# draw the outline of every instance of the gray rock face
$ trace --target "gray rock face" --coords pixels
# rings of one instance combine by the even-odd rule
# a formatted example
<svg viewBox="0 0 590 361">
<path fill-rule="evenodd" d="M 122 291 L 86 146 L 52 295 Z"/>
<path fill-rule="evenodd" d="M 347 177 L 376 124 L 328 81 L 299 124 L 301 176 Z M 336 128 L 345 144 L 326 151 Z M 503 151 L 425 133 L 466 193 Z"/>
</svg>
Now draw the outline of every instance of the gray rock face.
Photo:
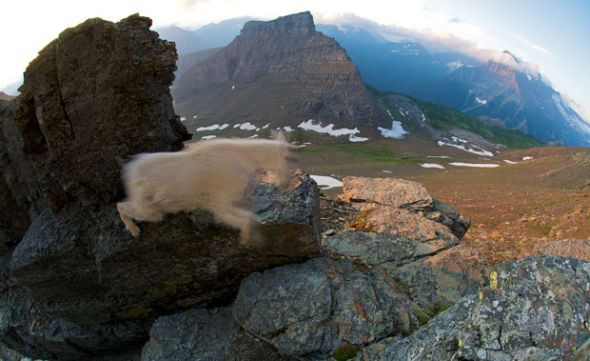
<svg viewBox="0 0 590 361">
<path fill-rule="evenodd" d="M 150 31 L 151 19 L 135 15 L 116 23 L 92 19 L 63 32 L 40 52 L 38 57 L 29 64 L 14 109 L 4 116 L 3 130 L 6 142 L 3 147 L 17 173 L 14 182 L 22 183 L 24 192 L 20 192 L 11 184 L 17 200 L 26 199 L 38 209 L 48 206 L 56 210 L 69 203 L 76 202 L 86 205 L 111 203 L 122 195 L 119 173 L 121 159 L 142 151 L 167 151 L 180 149 L 182 140 L 189 136 L 174 114 L 168 89 L 173 79 L 176 56 L 174 44 L 158 39 L 157 33 Z"/>
<path fill-rule="evenodd" d="M 317 219 L 314 215 L 313 195 L 317 195 L 317 186 L 307 177 L 290 193 L 276 195 L 265 186 L 256 192 L 256 204 L 267 204 L 259 213 L 264 223 L 259 227 L 263 237 L 261 243 L 251 247 L 239 246 L 239 232 L 216 223 L 210 214 L 203 212 L 170 216 L 163 222 L 155 224 L 142 224 L 142 237 L 133 240 L 122 226 L 114 206 L 103 208 L 99 211 L 87 211 L 76 208 L 55 214 L 48 209 L 35 219 L 23 239 L 15 249 L 9 264 L 11 281 L 30 290 L 32 302 L 45 310 L 40 315 L 46 314 L 68 321 L 74 327 L 121 328 L 128 324 L 137 324 L 129 333 L 130 341 L 112 334 L 110 349 L 146 339 L 148 325 L 158 314 L 231 297 L 236 291 L 241 279 L 253 271 L 305 259 L 318 253 Z M 94 352 L 103 348 L 107 340 L 93 337 L 86 338 L 80 348 Z M 57 354 L 49 340 L 38 337 L 39 348 L 46 347 Z M 291 205 L 290 212 L 282 212 L 274 196 Z M 22 319 L 18 335 L 27 339 L 25 323 Z M 76 344 L 62 332 L 63 342 Z M 10 304 L 5 312 L 10 313 L 14 305 Z M 35 315 L 31 315 L 31 322 L 38 322 Z M 294 209 L 307 214 L 294 213 Z"/>
<path fill-rule="evenodd" d="M 385 339 L 362 350 L 355 360 L 488 360 L 492 361 L 515 360 L 546 360 L 583 359 L 584 346 L 590 338 L 590 333 L 586 325 L 590 312 L 587 293 L 590 288 L 590 264 L 577 260 L 547 256 L 538 256 L 505 264 L 497 269 L 497 279 L 478 295 L 465 297 L 451 308 L 405 339 Z"/>
<path fill-rule="evenodd" d="M 384 234 L 363 232 L 344 232 L 334 236 L 325 238 L 322 242 L 323 248 L 329 253 L 331 257 L 338 258 L 344 257 L 370 265 L 377 265 L 390 263 L 395 267 L 397 267 L 415 260 L 432 254 L 432 250 L 422 243 L 403 237 Z"/>
<path fill-rule="evenodd" d="M 290 265 L 277 268 L 260 273 L 253 273 L 243 281 L 233 307 L 234 317 L 242 328 L 252 334 L 273 344 L 281 355 L 315 357 L 325 357 L 344 345 L 364 345 L 388 335 L 407 333 L 416 326 L 417 322 L 412 314 L 410 302 L 394 281 L 382 272 L 358 271 L 348 262 L 338 262 L 321 258 L 298 265 Z"/>
<path fill-rule="evenodd" d="M 441 251 L 433 250 L 423 243 L 403 237 L 384 234 L 359 232 L 346 232 L 322 239 L 322 248 L 333 258 L 350 259 L 356 264 L 381 270 L 385 272 L 403 287 L 407 295 L 415 304 L 417 312 L 423 316 L 432 317 L 456 302 L 465 295 L 476 293 L 488 276 L 489 265 L 483 263 L 480 256 L 469 248 L 462 245 Z"/>
<path fill-rule="evenodd" d="M 256 244 L 240 245 L 238 231 L 217 223 L 211 214 L 203 211 L 170 215 L 163 222 L 141 224 L 142 236 L 133 239 L 119 220 L 115 204 L 123 195 L 120 178 L 121 160 L 134 153 L 178 150 L 188 135 L 174 114 L 168 88 L 172 80 L 176 56 L 173 44 L 158 39 L 157 34 L 149 30 L 150 19 L 134 15 L 115 24 L 95 18 L 66 31 L 46 47 L 27 69 L 20 96 L 2 108 L 0 127 L 0 199 L 2 208 L 9 210 L 0 216 L 0 341 L 10 348 L 31 357 L 65 360 L 112 360 L 134 358 L 147 339 L 151 323 L 160 315 L 230 300 L 237 292 L 241 279 L 252 272 L 288 263 L 299 262 L 318 255 L 318 189 L 314 181 L 301 173 L 295 176 L 289 190 L 279 190 L 263 184 L 254 185 L 248 196 L 262 223 L 257 230 L 261 236 Z"/>
<path fill-rule="evenodd" d="M 245 24 L 240 34 L 229 45 L 187 70 L 176 84 L 173 93 L 177 111 L 190 120 L 195 114 L 224 122 L 251 122 L 261 126 L 269 122 L 274 126 L 295 126 L 311 118 L 344 127 L 352 128 L 359 126 L 374 129 L 377 125 L 389 126 L 390 121 L 386 114 L 372 100 L 355 66 L 335 40 L 316 31 L 311 13 L 305 12 L 278 18 L 268 22 L 250 21 Z"/>
<path fill-rule="evenodd" d="M 235 330 L 231 314 L 231 307 L 225 307 L 212 312 L 205 309 L 193 310 L 178 314 L 158 318 L 154 323 L 150 331 L 150 339 L 144 347 L 142 354 L 142 361 L 189 361 L 193 360 L 210 361 L 218 361 L 227 360 L 228 352 L 229 338 Z"/>
</svg>

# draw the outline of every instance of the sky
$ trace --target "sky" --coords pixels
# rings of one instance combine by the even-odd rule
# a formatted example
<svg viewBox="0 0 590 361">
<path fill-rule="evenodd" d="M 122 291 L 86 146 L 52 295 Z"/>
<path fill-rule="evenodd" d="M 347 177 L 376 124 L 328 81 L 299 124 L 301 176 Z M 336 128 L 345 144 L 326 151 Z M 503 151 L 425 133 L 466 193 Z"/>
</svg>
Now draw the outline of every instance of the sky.
<svg viewBox="0 0 590 361">
<path fill-rule="evenodd" d="M 590 57 L 590 0 L 493 0 L 354 0 L 274 0 L 270 3 L 266 0 L 105 0 L 98 1 L 74 0 L 25 0 L 11 1 L 3 0 L 0 15 L 0 32 L 3 36 L 0 75 L 0 89 L 14 93 L 14 84 L 20 82 L 26 66 L 46 44 L 58 36 L 61 31 L 92 17 L 101 17 L 108 20 L 117 21 L 133 13 L 151 17 L 155 28 L 173 24 L 193 28 L 231 18 L 246 16 L 267 19 L 307 10 L 312 12 L 316 23 L 346 24 L 366 19 L 383 31 L 385 37 L 399 30 L 455 45 L 464 50 L 479 53 L 490 57 L 504 50 L 508 50 L 538 69 L 562 95 L 580 105 L 586 118 L 590 120 L 590 68 L 587 64 Z"/>
</svg>

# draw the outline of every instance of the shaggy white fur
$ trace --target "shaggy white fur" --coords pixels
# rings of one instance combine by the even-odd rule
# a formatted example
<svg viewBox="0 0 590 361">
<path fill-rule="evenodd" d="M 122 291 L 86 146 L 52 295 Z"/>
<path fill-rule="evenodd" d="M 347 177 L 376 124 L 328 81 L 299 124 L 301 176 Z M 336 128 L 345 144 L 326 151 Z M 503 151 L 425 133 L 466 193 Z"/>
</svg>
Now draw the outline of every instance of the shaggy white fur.
<svg viewBox="0 0 590 361">
<path fill-rule="evenodd" d="M 128 197 L 122 202 L 116 203 L 119 214 L 126 227 L 134 237 L 139 236 L 140 230 L 133 220 L 156 222 L 162 220 L 164 214 L 200 208 L 209 210 L 221 221 L 241 230 L 241 241 L 248 241 L 251 224 L 257 220 L 252 212 L 237 205 L 244 197 L 244 192 L 258 170 L 270 170 L 276 173 L 278 186 L 286 183 L 289 175 L 287 157 L 294 147 L 282 139 L 271 140 L 215 139 L 191 144 L 184 151 L 165 153 L 146 153 L 138 155 L 123 167 L 122 176 Z"/>
</svg>

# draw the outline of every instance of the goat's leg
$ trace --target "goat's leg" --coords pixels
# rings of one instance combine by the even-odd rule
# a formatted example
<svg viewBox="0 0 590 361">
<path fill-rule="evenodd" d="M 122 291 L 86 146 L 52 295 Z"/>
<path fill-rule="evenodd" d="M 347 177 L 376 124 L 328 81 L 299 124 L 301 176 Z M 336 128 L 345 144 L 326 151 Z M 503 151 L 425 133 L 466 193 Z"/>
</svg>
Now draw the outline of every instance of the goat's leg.
<svg viewBox="0 0 590 361">
<path fill-rule="evenodd" d="M 256 217 L 252 212 L 235 206 L 229 201 L 222 202 L 216 202 L 209 205 L 210 209 L 220 221 L 236 228 L 240 229 L 240 243 L 244 244 L 249 242 L 250 236 L 250 231 L 252 225 L 256 219 Z"/>
<path fill-rule="evenodd" d="M 124 224 L 126 229 L 130 232 L 133 237 L 138 237 L 140 233 L 139 227 L 134 223 L 129 211 L 129 202 L 118 202 L 117 204 L 117 208 L 120 217 Z"/>
</svg>

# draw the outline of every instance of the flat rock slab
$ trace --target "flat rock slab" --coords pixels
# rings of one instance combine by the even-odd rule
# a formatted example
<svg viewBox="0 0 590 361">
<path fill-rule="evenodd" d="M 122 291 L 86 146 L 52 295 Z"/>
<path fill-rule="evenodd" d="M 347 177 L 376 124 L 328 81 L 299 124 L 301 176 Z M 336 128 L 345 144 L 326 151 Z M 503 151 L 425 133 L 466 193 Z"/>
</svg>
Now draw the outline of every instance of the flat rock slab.
<svg viewBox="0 0 590 361">
<path fill-rule="evenodd" d="M 461 216 L 456 208 L 448 204 L 433 199 L 424 187 L 418 183 L 401 179 L 388 178 L 344 177 L 343 182 L 343 197 L 361 211 L 353 221 L 348 224 L 349 228 L 359 231 L 385 233 L 395 236 L 402 236 L 422 242 L 428 242 L 430 247 L 434 250 L 446 249 L 458 243 L 470 226 L 470 219 Z"/>
<path fill-rule="evenodd" d="M 343 178 L 343 192 L 344 198 L 351 202 L 376 203 L 393 207 L 398 208 L 404 205 L 411 204 L 419 202 L 428 204 L 432 203 L 432 198 L 426 189 L 421 184 L 414 182 L 401 179 L 389 178 L 373 178 L 348 176 Z"/>
</svg>

